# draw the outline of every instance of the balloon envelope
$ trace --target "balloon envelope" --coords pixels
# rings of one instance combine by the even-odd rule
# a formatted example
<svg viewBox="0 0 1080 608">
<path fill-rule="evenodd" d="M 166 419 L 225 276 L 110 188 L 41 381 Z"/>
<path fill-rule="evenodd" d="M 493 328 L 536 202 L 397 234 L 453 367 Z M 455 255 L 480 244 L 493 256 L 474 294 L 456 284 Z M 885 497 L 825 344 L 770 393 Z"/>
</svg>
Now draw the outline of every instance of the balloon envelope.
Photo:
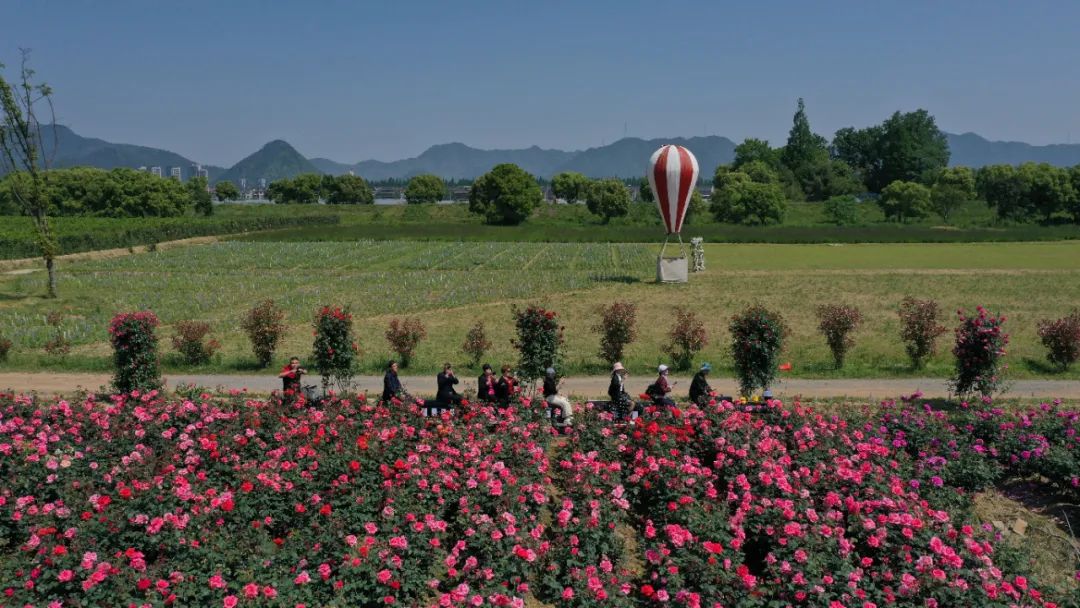
<svg viewBox="0 0 1080 608">
<path fill-rule="evenodd" d="M 680 233 L 699 174 L 698 162 L 692 153 L 684 147 L 675 145 L 664 145 L 651 156 L 648 171 L 648 176 L 653 195 L 665 224 L 668 234 L 676 234 Z"/>
</svg>

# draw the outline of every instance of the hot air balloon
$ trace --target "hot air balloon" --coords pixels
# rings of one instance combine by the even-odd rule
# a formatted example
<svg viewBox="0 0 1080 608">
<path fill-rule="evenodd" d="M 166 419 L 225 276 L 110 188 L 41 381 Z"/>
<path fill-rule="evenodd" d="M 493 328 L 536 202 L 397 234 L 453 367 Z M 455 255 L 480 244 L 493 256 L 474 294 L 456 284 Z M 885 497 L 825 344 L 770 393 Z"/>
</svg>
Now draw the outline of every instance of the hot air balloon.
<svg viewBox="0 0 1080 608">
<path fill-rule="evenodd" d="M 658 260 L 658 282 L 687 282 L 687 261 L 684 249 L 680 257 L 665 257 L 664 253 L 668 240 L 673 233 L 676 237 L 682 250 L 681 230 L 699 174 L 699 165 L 693 154 L 684 147 L 676 145 L 664 145 L 651 156 L 648 168 L 648 177 L 654 198 L 666 227 L 667 235 Z"/>
</svg>

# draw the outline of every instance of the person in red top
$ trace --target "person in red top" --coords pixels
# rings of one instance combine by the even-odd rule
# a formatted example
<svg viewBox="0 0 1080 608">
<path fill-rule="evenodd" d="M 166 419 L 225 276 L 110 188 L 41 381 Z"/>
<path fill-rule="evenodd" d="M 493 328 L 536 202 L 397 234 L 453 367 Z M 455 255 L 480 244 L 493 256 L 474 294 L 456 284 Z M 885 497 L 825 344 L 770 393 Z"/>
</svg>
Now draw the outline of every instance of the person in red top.
<svg viewBox="0 0 1080 608">
<path fill-rule="evenodd" d="M 306 369 L 300 367 L 300 361 L 298 357 L 292 357 L 287 365 L 282 370 L 279 376 L 283 381 L 283 392 L 293 394 L 299 394 L 301 390 L 301 379 L 302 375 L 307 374 Z"/>
<path fill-rule="evenodd" d="M 517 392 L 517 380 L 513 375 L 509 365 L 502 365 L 502 375 L 496 382 L 495 392 L 497 402 L 504 407 L 509 405 L 511 400 Z"/>
<path fill-rule="evenodd" d="M 675 405 L 675 401 L 667 396 L 671 393 L 673 384 L 668 377 L 668 365 L 661 364 L 658 368 L 658 377 L 655 383 L 649 386 L 646 392 L 652 398 L 654 405 L 671 407 Z"/>
</svg>

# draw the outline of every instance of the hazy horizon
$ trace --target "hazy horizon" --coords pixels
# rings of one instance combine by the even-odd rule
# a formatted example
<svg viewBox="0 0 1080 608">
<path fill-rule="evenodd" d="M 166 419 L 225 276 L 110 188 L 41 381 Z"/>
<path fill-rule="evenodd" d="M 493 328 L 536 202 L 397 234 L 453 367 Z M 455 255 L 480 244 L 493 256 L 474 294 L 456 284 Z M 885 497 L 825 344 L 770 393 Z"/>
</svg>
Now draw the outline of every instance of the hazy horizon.
<svg viewBox="0 0 1080 608">
<path fill-rule="evenodd" d="M 1080 2 L 900 2 L 869 4 L 845 0 L 817 6 L 778 1 L 731 7 L 693 3 L 551 3 L 523 6 L 481 2 L 462 6 L 423 2 L 395 5 L 328 2 L 316 5 L 231 2 L 224 6 L 200 0 L 163 8 L 127 0 L 105 3 L 11 1 L 0 8 L 0 60 L 13 77 L 20 47 L 33 48 L 32 67 L 54 88 L 58 121 L 83 136 L 172 150 L 203 163 L 229 166 L 273 139 L 285 139 L 304 155 L 347 163 L 415 157 L 432 145 L 457 142 L 481 149 L 543 148 L 580 151 L 628 136 L 644 138 L 717 135 L 735 140 L 757 136 L 779 146 L 785 140 L 797 97 L 805 98 L 813 130 L 829 138 L 839 127 L 875 124 L 897 110 L 929 109 L 944 131 L 1040 145 L 1071 142 L 1074 130 L 1080 137 L 1080 81 L 1072 77 L 1080 52 L 1071 28 L 1080 18 Z"/>
</svg>

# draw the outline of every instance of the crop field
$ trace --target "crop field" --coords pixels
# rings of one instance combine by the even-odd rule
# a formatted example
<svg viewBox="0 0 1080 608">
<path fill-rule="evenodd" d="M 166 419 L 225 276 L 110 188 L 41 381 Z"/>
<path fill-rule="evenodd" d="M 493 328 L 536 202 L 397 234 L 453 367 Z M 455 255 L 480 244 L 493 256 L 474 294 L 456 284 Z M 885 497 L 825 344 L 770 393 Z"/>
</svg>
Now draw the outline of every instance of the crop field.
<svg viewBox="0 0 1080 608">
<path fill-rule="evenodd" d="M 603 373 L 597 355 L 596 306 L 619 298 L 637 303 L 639 339 L 629 347 L 625 361 L 639 374 L 668 359 L 663 350 L 674 306 L 690 306 L 705 320 L 710 344 L 697 360 L 711 362 L 721 375 L 730 373 L 727 324 L 732 314 L 751 303 L 762 303 L 783 313 L 791 332 L 784 360 L 792 363 L 792 375 L 803 377 L 880 377 L 911 376 L 898 335 L 897 304 L 906 295 L 939 300 L 948 328 L 955 326 L 955 309 L 981 305 L 1008 316 L 1010 377 L 1080 377 L 1080 369 L 1053 375 L 1035 332 L 1039 319 L 1062 316 L 1080 305 L 1080 243 L 793 245 L 707 245 L 707 272 L 692 275 L 689 285 L 659 285 L 654 282 L 656 244 L 457 243 L 410 241 L 358 241 L 315 243 L 222 242 L 100 260 L 67 262 L 60 266 L 60 299 L 42 299 L 44 273 L 0 274 L 0 335 L 14 342 L 8 369 L 105 370 L 110 365 L 106 326 L 116 311 L 150 308 L 162 318 L 166 370 L 187 370 L 170 351 L 170 325 L 182 320 L 209 321 L 223 348 L 203 371 L 247 370 L 255 367 L 247 341 L 238 326 L 241 315 L 258 301 L 270 297 L 286 310 L 289 333 L 278 355 L 310 353 L 311 320 L 316 309 L 325 304 L 350 305 L 356 317 L 364 371 L 377 371 L 391 354 L 382 333 L 392 315 L 416 315 L 426 324 L 428 338 L 419 345 L 412 372 L 431 373 L 445 359 L 465 363 L 459 349 L 469 326 L 483 320 L 494 347 L 487 357 L 492 363 L 513 362 L 511 307 L 535 301 L 557 311 L 566 327 L 566 373 Z M 842 301 L 860 307 L 865 318 L 844 370 L 834 370 L 825 343 L 816 330 L 815 305 Z M 64 314 L 60 329 L 75 346 L 67 357 L 44 354 L 43 346 L 56 333 L 44 318 L 53 310 Z M 923 374 L 945 378 L 951 371 L 951 334 L 945 335 Z"/>
</svg>

